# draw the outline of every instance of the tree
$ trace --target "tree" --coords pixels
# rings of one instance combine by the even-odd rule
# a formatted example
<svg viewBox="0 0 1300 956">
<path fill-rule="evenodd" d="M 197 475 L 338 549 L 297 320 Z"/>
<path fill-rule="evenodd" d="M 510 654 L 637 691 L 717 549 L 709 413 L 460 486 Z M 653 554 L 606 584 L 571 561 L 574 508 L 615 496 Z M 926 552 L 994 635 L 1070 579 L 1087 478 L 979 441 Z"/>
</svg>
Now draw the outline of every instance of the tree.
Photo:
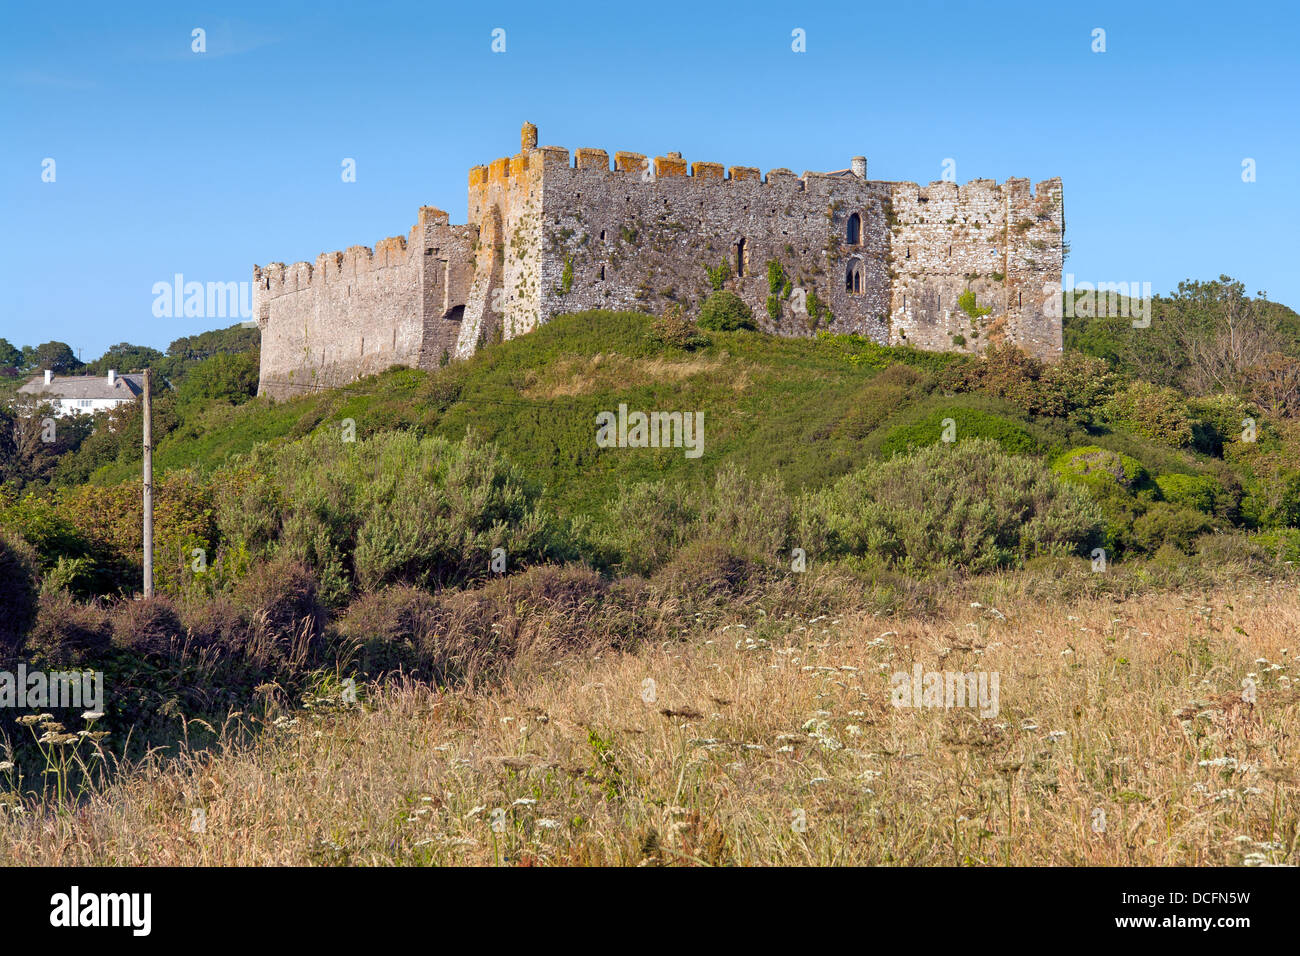
<svg viewBox="0 0 1300 956">
<path fill-rule="evenodd" d="M 78 370 L 83 364 L 76 356 L 70 346 L 63 342 L 51 341 L 39 346 L 34 350 L 30 366 L 54 371 L 57 375 Z"/>
<path fill-rule="evenodd" d="M 699 328 L 714 331 L 731 331 L 756 328 L 751 310 L 740 296 L 728 290 L 723 290 L 710 295 L 701 308 L 697 324 Z"/>
<path fill-rule="evenodd" d="M 183 407 L 222 402 L 235 405 L 244 403 L 256 394 L 259 380 L 259 354 L 246 352 L 237 354 L 219 353 L 190 367 L 177 388 L 177 401 Z"/>
<path fill-rule="evenodd" d="M 6 339 L 0 337 L 0 368 L 13 367 L 23 367 L 23 352 Z"/>
<path fill-rule="evenodd" d="M 123 374 L 139 371 L 148 367 L 153 367 L 164 355 L 157 350 L 149 347 L 130 344 L 125 342 L 113 345 L 96 361 L 87 365 L 85 370 L 91 374 L 104 375 L 111 369 Z"/>
<path fill-rule="evenodd" d="M 46 481 L 51 475 L 61 456 L 78 448 L 90 432 L 91 424 L 88 416 L 55 417 L 52 406 L 27 399 L 17 403 L 13 409 L 0 408 L 0 483 L 10 484 L 20 489 L 30 484 Z"/>
<path fill-rule="evenodd" d="M 1250 399 L 1270 414 L 1292 417 L 1300 410 L 1300 361 L 1278 352 L 1271 352 L 1249 370 Z"/>
<path fill-rule="evenodd" d="M 1263 362 L 1275 344 L 1272 337 L 1259 321 L 1255 303 L 1245 295 L 1243 284 L 1223 275 L 1218 292 L 1218 316 L 1211 320 L 1210 327 L 1202 334 L 1190 339 L 1188 351 L 1191 367 L 1187 380 L 1188 391 L 1199 394 L 1221 391 L 1242 392 L 1249 385 L 1249 370 Z"/>
</svg>

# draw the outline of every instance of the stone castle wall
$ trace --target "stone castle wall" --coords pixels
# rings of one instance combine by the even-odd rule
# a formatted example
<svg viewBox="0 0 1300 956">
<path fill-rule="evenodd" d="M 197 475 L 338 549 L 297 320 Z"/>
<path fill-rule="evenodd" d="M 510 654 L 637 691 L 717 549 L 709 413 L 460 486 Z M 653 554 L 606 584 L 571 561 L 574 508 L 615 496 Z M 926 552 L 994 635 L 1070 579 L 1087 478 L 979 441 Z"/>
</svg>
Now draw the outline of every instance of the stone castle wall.
<svg viewBox="0 0 1300 956">
<path fill-rule="evenodd" d="M 343 252 L 323 253 L 314 261 L 253 267 L 253 311 L 262 332 L 260 393 L 283 396 L 338 386 L 397 364 L 429 368 L 439 363 L 443 349 L 454 350 L 459 335 L 460 319 L 471 278 L 470 255 L 478 235 L 475 226 L 449 226 L 446 212 L 422 206 L 417 224 L 407 236 L 381 239 L 373 249 L 356 245 Z"/>
<path fill-rule="evenodd" d="M 693 312 L 712 290 L 707 270 L 726 263 L 731 275 L 724 285 L 745 299 L 763 329 L 794 336 L 821 327 L 883 339 L 888 333 L 889 291 L 888 184 L 867 182 L 851 175 L 771 172 L 765 180 L 751 167 L 732 167 L 727 175 L 718 163 L 694 163 L 690 174 L 679 155 L 649 159 L 637 153 L 617 152 L 612 170 L 605 151 L 582 149 L 571 167 L 564 149 L 547 168 L 543 190 L 541 312 L 546 315 L 596 308 L 659 312 L 674 302 Z M 779 312 L 769 314 L 769 262 L 775 261 L 795 288 L 815 293 L 834 318 L 798 309 L 799 297 L 778 295 Z M 859 291 L 852 295 L 845 289 L 845 270 L 852 259 L 861 264 Z M 849 215 L 857 212 L 860 220 L 859 242 L 850 247 L 842 240 Z"/>
<path fill-rule="evenodd" d="M 1012 341 L 1040 358 L 1055 359 L 1061 353 L 1061 324 L 1047 306 L 1059 285 L 1064 248 L 1061 180 L 1042 181 L 1031 192 L 1028 180 L 917 184 L 868 180 L 865 159 L 833 173 L 773 171 L 684 160 L 676 153 L 649 159 L 640 153 L 598 150 L 537 146 L 537 127 L 524 125 L 520 153 L 469 170 L 468 226 L 451 226 L 445 212 L 424 206 L 409 236 L 319 256 L 315 264 L 254 266 L 254 309 L 263 333 L 261 392 L 281 396 L 340 384 L 399 364 L 427 368 L 470 355 L 487 342 L 524 335 L 557 314 L 588 309 L 630 309 L 658 314 L 675 303 L 692 315 L 713 289 L 706 269 L 728 264 L 725 286 L 745 299 L 762 328 L 781 335 L 805 335 L 823 329 L 933 350 L 981 351 L 991 342 Z M 776 261 L 789 284 L 773 295 L 768 265 Z M 967 289 L 975 294 L 974 316 L 958 303 Z"/>
<path fill-rule="evenodd" d="M 1001 186 L 990 180 L 975 180 L 963 185 L 937 181 L 924 188 L 910 183 L 893 183 L 891 342 L 935 350 L 981 351 L 991 342 L 1012 341 L 1038 358 L 1058 358 L 1062 348 L 1061 320 L 1051 318 L 1049 304 L 1059 292 L 1063 253 L 1062 182 L 1056 178 L 1039 183 L 1032 194 L 1027 179 L 1011 179 Z M 975 293 L 975 311 L 991 310 L 987 316 L 973 316 L 959 306 L 959 297 L 968 289 Z"/>
</svg>

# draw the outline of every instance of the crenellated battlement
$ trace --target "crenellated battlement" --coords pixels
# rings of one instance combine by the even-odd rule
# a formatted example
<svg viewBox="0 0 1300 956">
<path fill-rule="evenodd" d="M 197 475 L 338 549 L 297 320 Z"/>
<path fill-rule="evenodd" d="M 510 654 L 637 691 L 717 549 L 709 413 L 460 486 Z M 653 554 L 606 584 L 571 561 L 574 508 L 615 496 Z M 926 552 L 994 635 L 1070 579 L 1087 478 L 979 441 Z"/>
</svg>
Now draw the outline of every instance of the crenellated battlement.
<svg viewBox="0 0 1300 956">
<path fill-rule="evenodd" d="M 581 147 L 573 151 L 557 146 L 542 146 L 494 160 L 489 164 L 472 166 L 469 172 L 470 190 L 495 182 L 506 183 L 515 178 L 563 171 L 606 176 L 650 184 L 662 178 L 702 183 L 756 182 L 801 191 L 823 192 L 847 179 L 887 184 L 893 191 L 895 203 L 920 207 L 928 202 L 963 204 L 992 199 L 1031 200 L 1046 192 L 1059 197 L 1060 179 L 1040 181 L 1031 194 L 1028 179 L 1009 178 L 1004 185 L 990 179 L 975 179 L 963 184 L 938 179 L 926 185 L 903 181 L 868 180 L 858 170 L 865 172 L 865 161 L 856 156 L 854 167 L 833 171 L 804 171 L 801 176 L 784 167 L 773 168 L 764 176 L 759 168 L 706 161 L 687 162 L 678 151 L 657 156 L 631 151 Z"/>
<path fill-rule="evenodd" d="M 906 222 L 944 222 L 945 215 L 967 207 L 1006 205 L 1014 211 L 1033 209 L 1034 216 L 1048 220 L 1061 203 L 1062 184 L 1059 178 L 1040 181 L 1031 191 L 1029 179 L 1010 178 L 1002 185 L 991 179 L 976 179 L 960 185 L 949 181 L 934 181 L 925 186 L 907 182 L 891 183 L 893 191 L 893 213 L 898 220 Z"/>
</svg>

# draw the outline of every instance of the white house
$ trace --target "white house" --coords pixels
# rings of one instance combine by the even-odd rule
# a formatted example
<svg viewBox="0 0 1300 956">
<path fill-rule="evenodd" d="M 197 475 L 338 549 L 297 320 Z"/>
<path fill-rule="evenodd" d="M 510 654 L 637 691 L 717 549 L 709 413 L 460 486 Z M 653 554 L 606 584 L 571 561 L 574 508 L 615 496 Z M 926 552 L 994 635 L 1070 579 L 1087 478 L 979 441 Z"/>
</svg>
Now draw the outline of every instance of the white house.
<svg viewBox="0 0 1300 956">
<path fill-rule="evenodd" d="M 36 377 L 18 389 L 18 395 L 32 398 L 37 402 L 49 402 L 54 406 L 58 415 L 90 414 L 115 407 L 125 402 L 132 402 L 143 392 L 143 375 L 119 375 L 113 370 L 109 370 L 106 376 L 54 376 L 51 370 L 45 370 L 42 378 Z"/>
</svg>

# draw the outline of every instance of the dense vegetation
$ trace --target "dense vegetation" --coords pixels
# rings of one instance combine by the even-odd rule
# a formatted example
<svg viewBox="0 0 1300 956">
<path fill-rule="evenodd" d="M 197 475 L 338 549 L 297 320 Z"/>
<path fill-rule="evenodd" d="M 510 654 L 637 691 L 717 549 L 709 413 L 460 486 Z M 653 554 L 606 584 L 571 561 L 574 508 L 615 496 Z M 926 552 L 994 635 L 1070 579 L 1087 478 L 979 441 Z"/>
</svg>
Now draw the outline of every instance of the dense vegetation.
<svg viewBox="0 0 1300 956">
<path fill-rule="evenodd" d="M 1169 567 L 1241 556 L 1273 567 L 1297 558 L 1300 518 L 1300 435 L 1286 383 L 1300 353 L 1300 318 L 1228 281 L 1183 284 L 1176 296 L 1156 300 L 1149 328 L 1086 316 L 1066 319 L 1067 351 L 1060 363 L 1043 364 L 1008 346 L 993 346 L 980 358 L 884 347 L 850 334 L 785 340 L 755 332 L 718 292 L 705 331 L 685 316 L 590 312 L 560 317 L 535 332 L 434 372 L 398 368 L 335 390 L 282 402 L 250 397 L 256 387 L 256 353 L 198 337 L 167 350 L 182 371 L 155 407 L 158 598 L 140 602 L 139 409 L 127 408 L 89 424 L 66 445 L 18 452 L 29 420 L 10 412 L 0 498 L 0 555 L 7 619 L 0 646 L 40 663 L 100 667 L 137 697 L 118 710 L 119 729 L 164 727 L 171 712 L 215 715 L 274 686 L 280 696 L 300 691 L 311 674 L 379 673 L 392 666 L 442 679 L 484 669 L 492 653 L 515 653 L 526 620 L 564 607 L 621 640 L 668 632 L 758 588 L 796 605 L 820 571 L 849 576 L 858 595 L 892 595 L 923 581 L 1062 561 L 1087 573 L 1101 548 L 1108 563 Z M 690 458 L 682 448 L 597 448 L 594 439 L 597 412 L 628 410 L 703 412 L 704 455 Z"/>
<path fill-rule="evenodd" d="M 175 339 L 164 354 L 152 348 L 122 343 L 110 347 L 102 357 L 88 363 L 80 362 L 66 343 L 54 342 L 19 348 L 0 338 L 0 483 L 19 490 L 27 486 L 66 485 L 84 482 L 95 470 L 112 461 L 139 461 L 142 436 L 140 405 L 128 405 L 90 417 L 83 416 L 59 419 L 52 435 L 48 431 L 47 410 L 37 403 L 17 400 L 17 388 L 46 368 L 60 375 L 104 376 L 111 369 L 124 375 L 152 368 L 158 390 L 154 406 L 154 435 L 162 436 L 182 426 L 202 428 L 197 420 L 215 405 L 239 405 L 257 394 L 260 334 L 256 328 L 236 326 Z"/>
</svg>

